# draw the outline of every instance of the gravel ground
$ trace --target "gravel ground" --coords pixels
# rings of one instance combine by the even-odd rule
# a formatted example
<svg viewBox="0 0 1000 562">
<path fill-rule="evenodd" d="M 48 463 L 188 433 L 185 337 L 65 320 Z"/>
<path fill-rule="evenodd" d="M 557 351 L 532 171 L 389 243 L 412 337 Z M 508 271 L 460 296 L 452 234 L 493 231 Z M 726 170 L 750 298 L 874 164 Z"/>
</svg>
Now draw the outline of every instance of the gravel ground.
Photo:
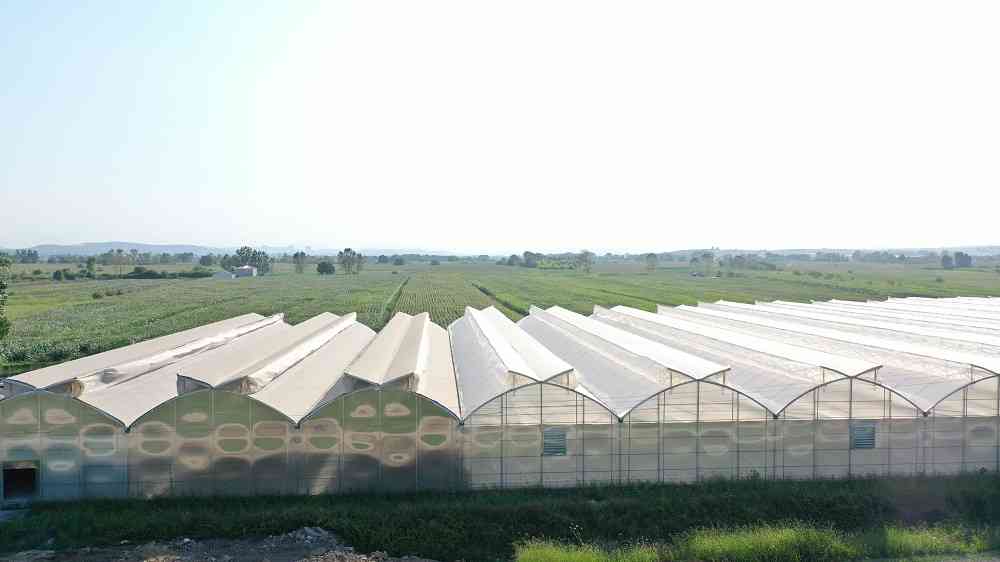
<svg viewBox="0 0 1000 562">
<path fill-rule="evenodd" d="M 287 534 L 262 538 L 230 540 L 223 539 L 197 540 L 183 538 L 165 542 L 153 542 L 136 545 L 127 543 L 111 547 L 85 548 L 70 550 L 34 550 L 17 553 L 0 559 L 15 562 L 51 561 L 56 562 L 91 562 L 106 561 L 129 562 L 367 562 L 434 562 L 416 557 L 393 558 L 381 552 L 366 554 L 356 553 L 351 547 L 341 544 L 331 532 L 315 527 L 306 527 Z"/>
</svg>

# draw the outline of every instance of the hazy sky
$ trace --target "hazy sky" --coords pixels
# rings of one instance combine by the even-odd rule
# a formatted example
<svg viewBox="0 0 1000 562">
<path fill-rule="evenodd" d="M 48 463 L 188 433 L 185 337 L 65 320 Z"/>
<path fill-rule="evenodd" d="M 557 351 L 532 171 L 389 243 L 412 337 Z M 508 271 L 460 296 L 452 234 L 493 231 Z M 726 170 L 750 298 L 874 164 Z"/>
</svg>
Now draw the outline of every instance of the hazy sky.
<svg viewBox="0 0 1000 562">
<path fill-rule="evenodd" d="M 0 247 L 110 240 L 228 245 L 241 243 L 422 248 L 476 252 L 594 250 L 660 250 L 711 246 L 748 248 L 929 246 L 1000 243 L 1000 2 L 899 1 L 773 2 L 400 1 L 324 2 L 149 2 L 0 0 Z"/>
</svg>

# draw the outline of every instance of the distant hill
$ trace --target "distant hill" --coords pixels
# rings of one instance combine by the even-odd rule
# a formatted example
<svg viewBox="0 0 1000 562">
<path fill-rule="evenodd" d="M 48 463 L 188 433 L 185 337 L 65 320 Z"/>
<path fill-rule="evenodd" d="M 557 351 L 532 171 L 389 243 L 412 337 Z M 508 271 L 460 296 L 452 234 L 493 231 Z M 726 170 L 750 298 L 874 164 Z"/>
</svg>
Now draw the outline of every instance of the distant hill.
<svg viewBox="0 0 1000 562">
<path fill-rule="evenodd" d="M 172 254 L 183 253 L 192 253 L 196 255 L 234 253 L 237 247 L 217 247 L 197 245 L 173 244 L 152 244 L 122 241 L 109 241 L 63 245 L 55 244 L 42 244 L 29 248 L 38 252 L 40 258 L 62 255 L 74 255 L 85 256 L 98 255 L 118 249 L 127 251 L 134 249 L 141 253 L 168 253 Z M 446 256 L 455 254 L 445 251 L 431 251 L 419 249 L 370 249 L 364 248 L 359 251 L 368 256 L 413 254 Z M 312 255 L 335 255 L 340 249 L 319 249 L 303 248 L 290 246 L 258 246 L 271 255 L 291 254 L 301 249 Z M 0 248 L 2 252 L 13 253 L 14 249 L 6 249 Z"/>
</svg>

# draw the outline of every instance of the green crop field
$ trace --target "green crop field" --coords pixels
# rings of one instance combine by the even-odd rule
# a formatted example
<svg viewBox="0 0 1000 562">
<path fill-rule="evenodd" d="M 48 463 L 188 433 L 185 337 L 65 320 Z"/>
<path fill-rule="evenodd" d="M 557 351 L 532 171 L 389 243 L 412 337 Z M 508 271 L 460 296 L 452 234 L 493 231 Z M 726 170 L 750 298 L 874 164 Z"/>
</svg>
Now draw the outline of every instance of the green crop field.
<svg viewBox="0 0 1000 562">
<path fill-rule="evenodd" d="M 311 267 L 307 273 L 296 275 L 288 264 L 278 264 L 275 273 L 257 278 L 234 280 L 192 279 L 47 281 L 15 282 L 11 287 L 8 315 L 15 325 L 12 334 L 0 344 L 0 372 L 8 374 L 104 350 L 248 312 L 267 314 L 284 312 L 292 324 L 324 311 L 340 314 L 356 311 L 360 320 L 377 331 L 397 310 L 409 313 L 429 312 L 435 322 L 445 326 L 463 314 L 465 306 L 482 307 L 493 305 L 515 320 L 528 313 L 529 307 L 558 305 L 586 314 L 596 305 L 609 306 L 621 304 L 654 311 L 656 303 L 672 305 L 723 299 L 750 302 L 755 300 L 870 299 L 898 296 L 1000 295 L 1000 275 L 992 266 L 950 271 L 928 266 L 839 263 L 792 262 L 779 271 L 723 270 L 720 277 L 690 275 L 703 270 L 678 263 L 667 264 L 650 273 L 639 263 L 598 263 L 590 274 L 569 270 L 545 270 L 447 261 L 438 266 L 411 264 L 397 267 L 370 265 L 357 275 L 318 276 Z"/>
</svg>

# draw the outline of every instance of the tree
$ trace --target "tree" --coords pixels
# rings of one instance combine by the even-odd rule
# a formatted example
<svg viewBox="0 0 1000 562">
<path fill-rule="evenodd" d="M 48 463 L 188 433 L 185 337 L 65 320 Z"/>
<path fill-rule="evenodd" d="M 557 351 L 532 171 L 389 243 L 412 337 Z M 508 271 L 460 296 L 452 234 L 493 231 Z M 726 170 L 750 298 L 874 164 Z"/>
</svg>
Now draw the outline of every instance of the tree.
<svg viewBox="0 0 1000 562">
<path fill-rule="evenodd" d="M 405 259 L 400 256 L 394 256 L 392 263 L 396 266 L 401 266 L 405 265 Z"/>
<path fill-rule="evenodd" d="M 335 274 L 335 267 L 333 263 L 325 260 L 321 261 L 317 264 L 317 273 L 321 275 L 331 275 Z"/>
<path fill-rule="evenodd" d="M 299 251 L 294 253 L 292 257 L 296 273 L 300 274 L 304 272 L 304 267 L 306 262 L 307 256 L 304 251 Z"/>
<path fill-rule="evenodd" d="M 527 251 L 523 252 L 523 261 L 521 265 L 525 267 L 532 268 L 537 268 L 540 260 L 544 257 L 543 254 Z"/>
<path fill-rule="evenodd" d="M 972 256 L 967 253 L 959 251 L 955 253 L 954 258 L 954 266 L 957 268 L 963 268 L 972 267 L 973 263 Z"/>
<path fill-rule="evenodd" d="M 656 270 L 658 264 L 658 255 L 655 253 L 646 253 L 645 258 L 646 269 L 651 272 Z"/>
<path fill-rule="evenodd" d="M 118 267 L 118 275 L 121 279 L 123 272 L 122 270 L 125 258 L 123 250 L 119 248 L 115 250 L 114 257 L 114 262 Z"/>
<path fill-rule="evenodd" d="M 11 325 L 10 321 L 6 318 L 6 307 L 8 295 L 8 277 L 11 263 L 10 259 L 3 255 L 0 255 L 0 339 L 2 339 L 9 333 Z"/>
<path fill-rule="evenodd" d="M 379 255 L 377 259 L 377 263 L 380 264 L 385 264 L 389 263 L 389 259 L 388 256 L 384 255 Z"/>
<path fill-rule="evenodd" d="M 954 268 L 954 260 L 952 256 L 948 253 L 944 252 L 941 258 L 941 268 L 950 270 Z"/>
<path fill-rule="evenodd" d="M 359 273 L 361 269 L 364 256 L 350 248 L 346 248 L 338 253 L 337 258 L 337 263 L 341 266 L 343 273 Z"/>
<path fill-rule="evenodd" d="M 248 265 L 256 268 L 259 274 L 264 274 L 269 273 L 271 268 L 271 259 L 266 252 L 252 248 L 248 246 L 243 246 L 237 250 L 235 258 L 236 263 L 234 265 L 238 267 Z"/>
<path fill-rule="evenodd" d="M 37 250 L 27 249 L 20 249 L 15 251 L 15 256 L 14 261 L 21 264 L 33 264 L 39 262 L 39 256 Z"/>
<path fill-rule="evenodd" d="M 92 279 L 96 277 L 96 257 L 91 256 L 86 259 L 86 265 L 85 269 L 87 277 Z"/>
<path fill-rule="evenodd" d="M 199 259 L 199 265 L 206 267 L 210 267 L 216 264 L 216 257 L 212 254 L 202 255 Z"/>
<path fill-rule="evenodd" d="M 440 261 L 436 259 L 432 259 L 430 262 L 430 265 L 433 266 L 438 266 L 440 265 Z"/>
<path fill-rule="evenodd" d="M 508 257 L 506 265 L 511 266 L 516 266 L 521 264 L 521 257 L 515 254 L 513 254 Z"/>
<path fill-rule="evenodd" d="M 590 273 L 595 259 L 595 254 L 587 250 L 584 250 L 576 256 L 576 267 L 585 273 Z"/>
</svg>

